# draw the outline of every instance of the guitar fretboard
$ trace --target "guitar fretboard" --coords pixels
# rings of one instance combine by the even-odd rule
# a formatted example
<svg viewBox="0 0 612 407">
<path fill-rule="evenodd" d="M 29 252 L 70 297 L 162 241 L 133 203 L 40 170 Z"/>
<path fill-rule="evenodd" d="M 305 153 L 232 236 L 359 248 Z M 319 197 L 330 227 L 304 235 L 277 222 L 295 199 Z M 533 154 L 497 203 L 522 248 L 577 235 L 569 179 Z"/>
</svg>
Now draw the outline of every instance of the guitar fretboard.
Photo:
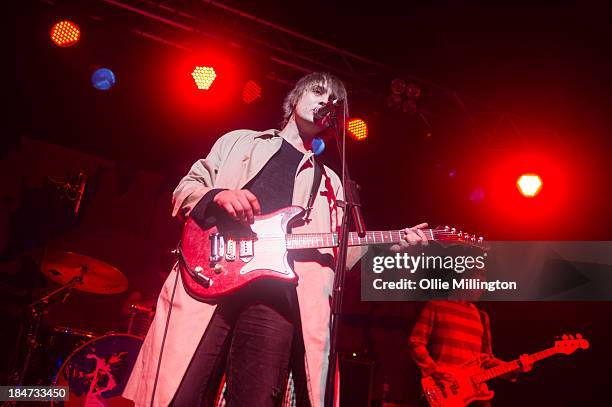
<svg viewBox="0 0 612 407">
<path fill-rule="evenodd" d="M 312 233 L 310 234 L 290 234 L 286 235 L 287 249 L 322 248 L 336 247 L 338 244 L 338 233 Z M 405 234 L 404 230 L 392 230 L 388 231 L 367 231 L 364 237 L 359 237 L 356 232 L 350 232 L 348 242 L 350 246 L 372 245 L 381 244 L 390 244 L 400 242 Z M 428 240 L 435 240 L 433 229 L 421 229 Z"/>
<path fill-rule="evenodd" d="M 473 380 L 478 383 L 482 383 L 505 374 L 518 370 L 521 368 L 519 361 L 519 358 L 510 362 L 504 363 L 499 365 L 492 368 L 487 369 L 483 372 L 472 377 Z M 554 347 L 529 355 L 529 357 L 533 363 L 534 363 L 558 353 Z"/>
</svg>

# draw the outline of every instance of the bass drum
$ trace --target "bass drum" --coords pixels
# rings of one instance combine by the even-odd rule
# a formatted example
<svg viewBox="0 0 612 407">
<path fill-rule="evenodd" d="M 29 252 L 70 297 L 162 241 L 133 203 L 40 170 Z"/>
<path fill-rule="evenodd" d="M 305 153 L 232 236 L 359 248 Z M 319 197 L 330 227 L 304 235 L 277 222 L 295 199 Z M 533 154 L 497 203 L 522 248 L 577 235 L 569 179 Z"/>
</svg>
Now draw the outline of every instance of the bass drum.
<svg viewBox="0 0 612 407">
<path fill-rule="evenodd" d="M 84 344 L 72 353 L 57 373 L 54 386 L 67 386 L 69 390 L 69 400 L 51 403 L 55 406 L 134 406 L 132 401 L 121 397 L 142 345 L 143 340 L 136 336 L 125 334 L 110 334 L 95 339 Z"/>
</svg>

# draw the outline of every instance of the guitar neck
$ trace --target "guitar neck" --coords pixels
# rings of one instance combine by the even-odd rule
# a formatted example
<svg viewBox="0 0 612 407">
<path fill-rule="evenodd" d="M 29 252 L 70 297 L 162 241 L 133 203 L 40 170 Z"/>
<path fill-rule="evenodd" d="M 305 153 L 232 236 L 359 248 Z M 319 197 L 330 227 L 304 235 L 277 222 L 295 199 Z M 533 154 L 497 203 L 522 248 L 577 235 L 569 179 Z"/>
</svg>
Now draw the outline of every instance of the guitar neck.
<svg viewBox="0 0 612 407">
<path fill-rule="evenodd" d="M 482 372 L 473 376 L 472 379 L 478 383 L 482 383 L 492 379 L 522 369 L 518 358 L 516 360 L 501 364 L 492 368 L 486 369 Z M 534 363 L 549 357 L 557 353 L 557 350 L 553 347 L 527 356 L 531 359 L 532 363 Z"/>
<path fill-rule="evenodd" d="M 328 248 L 338 246 L 338 233 L 312 233 L 308 234 L 286 234 L 287 248 L 292 249 L 319 248 Z M 388 231 L 367 231 L 364 237 L 359 237 L 356 232 L 350 232 L 348 242 L 349 246 L 354 246 L 373 245 L 398 243 L 403 240 L 405 233 L 403 230 L 392 230 Z M 436 232 L 432 229 L 421 229 L 427 239 L 431 241 L 436 240 L 435 236 Z"/>
</svg>

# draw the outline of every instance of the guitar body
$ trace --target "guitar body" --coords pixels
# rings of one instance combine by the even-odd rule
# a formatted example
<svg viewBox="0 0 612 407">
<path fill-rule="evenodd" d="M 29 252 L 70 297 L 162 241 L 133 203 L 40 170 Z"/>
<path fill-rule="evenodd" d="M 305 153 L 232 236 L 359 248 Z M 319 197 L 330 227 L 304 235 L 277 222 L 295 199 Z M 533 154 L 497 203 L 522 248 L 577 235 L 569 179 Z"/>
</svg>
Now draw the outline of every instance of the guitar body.
<svg viewBox="0 0 612 407">
<path fill-rule="evenodd" d="M 457 389 L 450 389 L 450 383 L 441 389 L 431 376 L 425 377 L 421 380 L 421 383 L 425 397 L 431 407 L 464 407 L 477 400 L 489 400 L 493 398 L 494 392 L 489 390 L 486 383 L 475 383 L 471 378 L 482 371 L 478 364 L 475 362 L 459 367 L 453 367 L 445 368 L 444 371 L 453 375 L 457 382 Z"/>
<path fill-rule="evenodd" d="M 288 234 L 289 225 L 305 211 L 299 206 L 290 206 L 267 215 L 256 216 L 253 224 L 249 226 L 233 221 L 222 221 L 204 231 L 192 218 L 188 218 L 183 229 L 182 239 L 177 249 L 180 271 L 184 287 L 191 296 L 200 301 L 215 302 L 223 296 L 237 291 L 251 282 L 263 278 L 269 278 L 296 283 L 298 278 L 288 264 L 287 253 L 289 249 L 311 249 L 337 247 L 338 243 L 337 233 L 328 233 Z M 447 227 L 432 229 L 422 229 L 426 239 L 443 243 L 462 244 L 484 248 L 483 240 Z M 406 233 L 403 229 L 393 231 L 367 231 L 364 237 L 350 231 L 347 245 L 352 246 L 374 244 L 393 244 L 403 240 Z"/>
<path fill-rule="evenodd" d="M 193 219 L 189 218 L 185 224 L 180 245 L 182 257 L 179 262 L 180 271 L 184 287 L 191 296 L 201 301 L 214 302 L 223 296 L 234 292 L 259 278 L 271 278 L 296 283 L 298 278 L 289 265 L 287 259 L 286 235 L 290 223 L 304 210 L 299 207 L 291 206 L 264 216 L 256 216 L 254 223 L 250 227 L 233 222 L 223 225 L 218 225 L 206 230 L 202 229 Z M 194 279 L 194 272 L 198 274 Z"/>
</svg>

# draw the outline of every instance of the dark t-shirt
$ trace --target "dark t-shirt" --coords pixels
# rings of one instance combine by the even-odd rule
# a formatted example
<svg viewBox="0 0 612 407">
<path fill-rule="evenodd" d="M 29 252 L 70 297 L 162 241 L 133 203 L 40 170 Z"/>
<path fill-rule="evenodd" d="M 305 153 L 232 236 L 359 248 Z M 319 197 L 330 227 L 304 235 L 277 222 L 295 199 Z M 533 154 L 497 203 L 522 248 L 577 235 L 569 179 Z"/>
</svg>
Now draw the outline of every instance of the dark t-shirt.
<svg viewBox="0 0 612 407">
<path fill-rule="evenodd" d="M 257 198 L 261 207 L 261 214 L 267 214 L 292 204 L 295 174 L 298 166 L 303 157 L 302 153 L 284 139 L 278 152 L 274 154 L 261 170 L 244 188 L 252 192 Z M 224 211 L 212 203 L 214 197 L 224 189 L 213 189 L 202 197 L 193 209 L 190 215 L 201 226 L 206 229 L 215 224 L 220 216 L 228 216 Z"/>
<path fill-rule="evenodd" d="M 298 166 L 304 155 L 289 143 L 283 139 L 281 147 L 277 153 L 268 161 L 262 169 L 245 187 L 256 196 L 260 204 L 262 214 L 267 214 L 291 205 L 294 186 L 295 174 L 297 170 Z"/>
</svg>

